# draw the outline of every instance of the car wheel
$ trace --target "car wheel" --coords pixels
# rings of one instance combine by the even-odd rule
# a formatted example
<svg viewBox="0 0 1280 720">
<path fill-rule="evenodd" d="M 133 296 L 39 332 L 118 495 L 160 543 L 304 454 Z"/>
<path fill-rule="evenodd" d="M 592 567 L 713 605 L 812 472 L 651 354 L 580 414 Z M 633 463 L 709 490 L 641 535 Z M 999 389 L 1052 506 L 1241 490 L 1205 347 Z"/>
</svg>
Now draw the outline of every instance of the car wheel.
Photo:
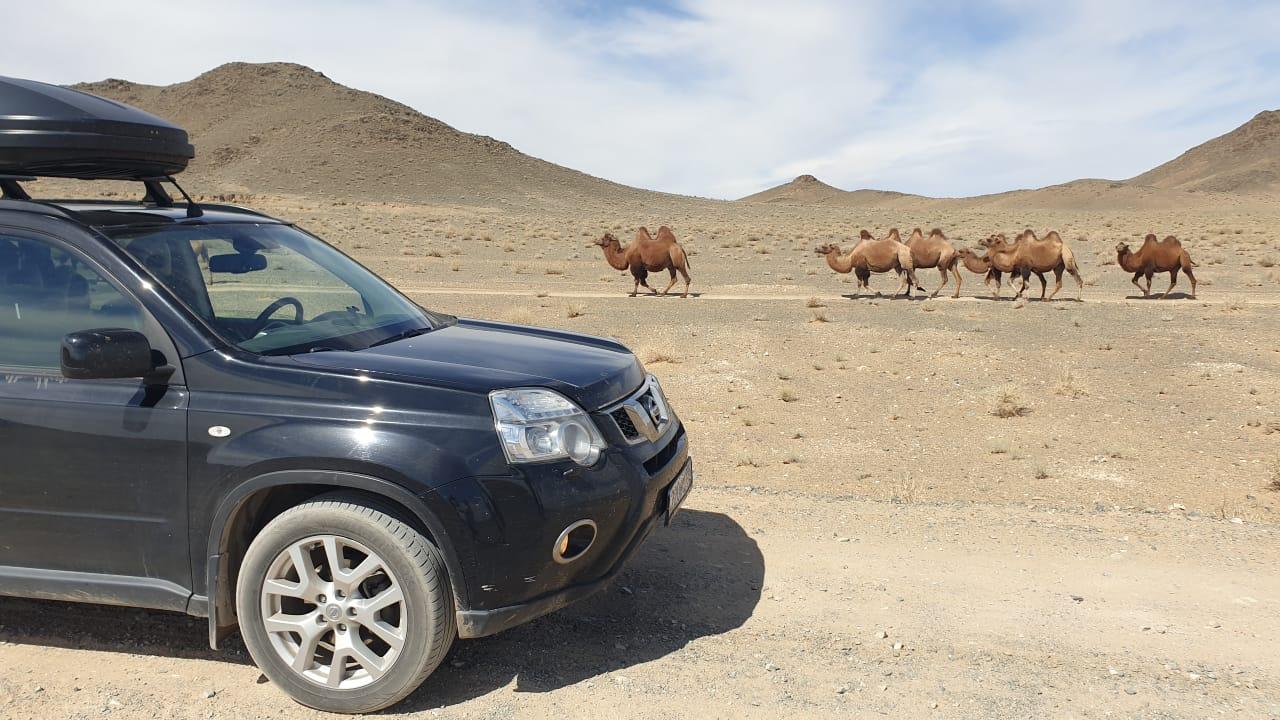
<svg viewBox="0 0 1280 720">
<path fill-rule="evenodd" d="M 376 711 L 396 703 L 415 690 L 440 663 L 456 637 L 454 606 L 441 553 L 424 535 L 397 517 L 392 509 L 352 494 L 326 495 L 287 510 L 269 522 L 249 545 L 237 580 L 236 601 L 241 634 L 252 657 L 264 674 L 299 703 L 331 712 L 360 713 Z"/>
</svg>

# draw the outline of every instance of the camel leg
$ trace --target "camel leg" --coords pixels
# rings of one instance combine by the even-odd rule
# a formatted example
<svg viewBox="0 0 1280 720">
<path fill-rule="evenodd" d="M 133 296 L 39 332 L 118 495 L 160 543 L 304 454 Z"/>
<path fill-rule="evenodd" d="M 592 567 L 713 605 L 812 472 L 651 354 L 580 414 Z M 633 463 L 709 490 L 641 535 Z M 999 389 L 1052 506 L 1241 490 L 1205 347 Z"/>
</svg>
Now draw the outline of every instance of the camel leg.
<svg viewBox="0 0 1280 720">
<path fill-rule="evenodd" d="M 1029 284 L 1030 271 L 1025 270 L 1018 272 L 1018 276 L 1021 280 L 1021 284 L 1014 297 L 1015 300 L 1019 299 L 1023 295 Z M 1011 286 L 1012 284 L 1012 278 L 1011 280 Z"/>
<path fill-rule="evenodd" d="M 1175 268 L 1170 271 L 1170 287 L 1161 295 L 1161 299 L 1166 299 L 1173 290 L 1177 282 L 1178 268 Z"/>
<path fill-rule="evenodd" d="M 1143 274 L 1140 272 L 1135 272 L 1131 280 L 1132 284 L 1134 284 L 1136 288 L 1143 292 L 1143 296 L 1145 297 L 1148 291 L 1142 287 L 1141 283 L 1139 283 L 1139 279 Z"/>
<path fill-rule="evenodd" d="M 1152 283 L 1154 272 L 1152 271 L 1148 271 L 1144 273 L 1145 281 L 1146 279 L 1147 294 L 1149 294 Z"/>
<path fill-rule="evenodd" d="M 995 289 L 993 292 L 993 298 L 998 300 L 1001 296 L 1002 273 L 998 271 L 992 271 L 988 276 L 989 278 L 993 278 L 995 282 Z"/>
<path fill-rule="evenodd" d="M 1190 299 L 1196 299 L 1196 289 L 1197 281 L 1190 267 L 1183 266 L 1183 271 L 1191 282 L 1191 288 Z"/>
<path fill-rule="evenodd" d="M 1048 296 L 1048 300 L 1052 300 L 1060 290 L 1062 286 L 1062 270 L 1055 267 L 1054 271 L 1055 278 L 1055 290 Z M 1042 285 L 1042 301 L 1044 298 L 1044 288 Z M 1041 281 L 1044 282 L 1044 278 L 1041 274 Z"/>
<path fill-rule="evenodd" d="M 684 282 L 684 291 L 681 297 L 684 298 L 688 298 L 691 279 L 686 269 L 679 266 L 678 270 L 681 275 Z"/>
<path fill-rule="evenodd" d="M 958 263 L 952 266 L 952 272 L 954 275 L 956 283 L 956 289 L 952 297 L 955 298 L 959 298 L 962 284 L 962 277 Z"/>
<path fill-rule="evenodd" d="M 660 294 L 666 296 L 670 290 L 675 284 L 677 279 L 676 271 L 677 270 L 673 267 L 668 268 L 670 275 L 670 280 L 669 284 Z"/>
<path fill-rule="evenodd" d="M 938 268 L 941 278 L 941 285 L 932 293 L 930 297 L 936 298 L 949 281 L 946 269 L 940 265 Z"/>
</svg>

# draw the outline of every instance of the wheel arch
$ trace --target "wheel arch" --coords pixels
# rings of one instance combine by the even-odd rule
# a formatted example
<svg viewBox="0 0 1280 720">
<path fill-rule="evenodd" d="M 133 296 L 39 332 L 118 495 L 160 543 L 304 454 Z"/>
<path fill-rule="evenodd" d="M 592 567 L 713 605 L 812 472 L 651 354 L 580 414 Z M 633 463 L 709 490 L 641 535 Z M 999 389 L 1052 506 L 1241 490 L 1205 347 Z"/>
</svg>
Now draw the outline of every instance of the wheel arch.
<svg viewBox="0 0 1280 720">
<path fill-rule="evenodd" d="M 401 520 L 411 523 L 437 545 L 442 554 L 457 607 L 466 607 L 466 585 L 459 556 L 446 528 L 425 501 L 400 485 L 372 475 L 346 471 L 292 469 L 265 473 L 244 481 L 225 496 L 211 522 L 206 555 L 206 600 L 210 647 L 215 648 L 236 626 L 235 575 L 240 559 L 256 531 L 269 520 L 288 508 L 329 492 L 346 489 L 366 494 L 372 499 L 392 504 L 404 514 Z"/>
</svg>

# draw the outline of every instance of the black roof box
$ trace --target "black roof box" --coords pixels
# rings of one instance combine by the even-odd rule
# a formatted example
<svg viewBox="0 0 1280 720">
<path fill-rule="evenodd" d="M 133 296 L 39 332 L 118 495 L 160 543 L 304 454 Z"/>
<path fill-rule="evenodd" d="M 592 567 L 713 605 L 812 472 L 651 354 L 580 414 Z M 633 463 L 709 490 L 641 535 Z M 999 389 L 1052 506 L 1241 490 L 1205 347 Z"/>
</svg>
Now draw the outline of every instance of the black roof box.
<svg viewBox="0 0 1280 720">
<path fill-rule="evenodd" d="M 54 85 L 0 76 L 0 175 L 137 180 L 176 174 L 185 169 L 195 152 L 185 130 L 136 108 L 86 93 Z"/>
</svg>

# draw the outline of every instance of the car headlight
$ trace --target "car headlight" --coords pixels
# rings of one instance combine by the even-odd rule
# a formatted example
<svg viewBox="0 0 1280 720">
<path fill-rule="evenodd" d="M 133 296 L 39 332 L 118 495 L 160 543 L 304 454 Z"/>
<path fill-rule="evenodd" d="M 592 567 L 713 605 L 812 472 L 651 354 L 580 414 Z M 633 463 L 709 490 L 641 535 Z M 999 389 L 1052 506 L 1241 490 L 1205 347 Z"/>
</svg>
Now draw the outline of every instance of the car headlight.
<svg viewBox="0 0 1280 720">
<path fill-rule="evenodd" d="M 582 466 L 590 466 L 596 463 L 605 448 L 603 437 L 587 414 L 570 400 L 551 390 L 536 388 L 519 388 L 493 391 L 489 395 L 496 429 L 508 461 L 512 463 L 541 462 L 567 458 Z"/>
</svg>

